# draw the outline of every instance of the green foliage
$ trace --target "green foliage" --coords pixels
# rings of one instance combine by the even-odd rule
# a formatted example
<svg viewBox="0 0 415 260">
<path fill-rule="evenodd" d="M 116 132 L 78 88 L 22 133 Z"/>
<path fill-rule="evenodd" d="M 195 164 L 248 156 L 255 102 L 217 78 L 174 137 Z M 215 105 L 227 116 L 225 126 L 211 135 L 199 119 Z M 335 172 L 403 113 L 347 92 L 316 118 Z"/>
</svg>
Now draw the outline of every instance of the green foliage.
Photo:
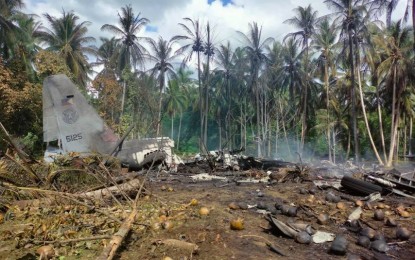
<svg viewBox="0 0 415 260">
<path fill-rule="evenodd" d="M 37 143 L 38 145 L 39 137 L 31 132 L 28 132 L 26 136 L 21 140 L 22 145 L 23 143 L 24 149 L 27 152 L 33 153 L 35 150 Z"/>
</svg>

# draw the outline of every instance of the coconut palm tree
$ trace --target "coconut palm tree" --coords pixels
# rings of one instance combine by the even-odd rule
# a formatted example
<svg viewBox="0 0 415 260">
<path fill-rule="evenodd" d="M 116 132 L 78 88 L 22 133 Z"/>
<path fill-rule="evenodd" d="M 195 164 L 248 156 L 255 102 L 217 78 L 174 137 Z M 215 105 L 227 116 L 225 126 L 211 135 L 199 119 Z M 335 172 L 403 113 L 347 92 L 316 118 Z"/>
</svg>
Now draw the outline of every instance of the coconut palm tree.
<svg viewBox="0 0 415 260">
<path fill-rule="evenodd" d="M 15 35 L 16 42 L 14 49 L 14 55 L 19 57 L 17 58 L 22 61 L 25 66 L 25 70 L 29 77 L 32 81 L 36 78 L 36 74 L 33 67 L 34 60 L 37 53 L 41 48 L 38 44 L 38 39 L 36 39 L 36 34 L 38 33 L 40 26 L 40 22 L 35 21 L 35 17 L 33 16 L 20 13 L 15 16 L 15 22 L 19 29 L 19 33 Z"/>
<path fill-rule="evenodd" d="M 348 56 L 348 60 L 350 71 L 350 76 L 351 78 L 350 85 L 351 109 L 351 117 L 353 133 L 354 155 L 356 161 L 359 161 L 359 147 L 357 125 L 356 100 L 355 89 L 355 52 L 356 32 L 367 13 L 367 5 L 371 3 L 359 0 L 325 0 L 324 2 L 334 11 L 331 15 L 335 17 L 338 22 L 341 29 L 340 37 L 344 44 L 344 57 Z"/>
<path fill-rule="evenodd" d="M 317 58 L 317 65 L 323 65 L 323 76 L 324 80 L 323 80 L 326 92 L 326 118 L 327 122 L 326 124 L 327 128 L 326 131 L 328 143 L 329 159 L 332 162 L 332 157 L 331 136 L 330 111 L 330 102 L 329 81 L 330 75 L 334 75 L 336 71 L 335 62 L 335 54 L 338 45 L 336 41 L 338 29 L 334 23 L 330 23 L 329 19 L 325 18 L 317 26 L 315 34 L 313 34 L 312 47 L 319 55 Z"/>
<path fill-rule="evenodd" d="M 207 138 L 208 124 L 209 102 L 209 98 L 210 76 L 210 62 L 214 55 L 215 51 L 210 24 L 209 25 L 209 21 L 206 26 L 206 38 L 204 44 L 204 54 L 206 57 L 206 78 L 204 90 L 204 125 L 203 123 L 204 128 L 203 132 L 204 132 L 203 138 L 204 142 L 204 146 L 207 147 Z"/>
<path fill-rule="evenodd" d="M 403 26 L 401 21 L 392 24 L 390 28 L 386 30 L 384 35 L 376 38 L 374 40 L 378 50 L 383 55 L 383 60 L 379 66 L 377 71 L 379 78 L 383 78 L 384 84 L 388 87 L 386 93 L 387 96 L 392 97 L 391 104 L 392 109 L 391 114 L 391 138 L 388 157 L 386 164 L 387 166 L 391 166 L 395 153 L 395 148 L 397 140 L 397 136 L 400 117 L 402 112 L 401 99 L 403 93 L 410 83 L 412 85 L 413 75 L 412 69 L 413 67 L 413 61 L 414 51 L 413 53 L 411 38 L 412 28 Z"/>
<path fill-rule="evenodd" d="M 291 33 L 289 33 L 286 37 L 300 38 L 302 46 L 305 51 L 305 70 L 304 68 L 306 79 L 305 77 L 302 93 L 303 98 L 302 102 L 303 106 L 301 113 L 302 122 L 301 139 L 301 144 L 300 151 L 302 151 L 304 144 L 307 128 L 307 108 L 309 87 L 310 79 L 310 75 L 308 66 L 309 62 L 309 45 L 311 37 L 314 32 L 314 27 L 318 20 L 317 15 L 318 15 L 317 11 L 313 11 L 311 4 L 306 7 L 302 7 L 300 6 L 294 9 L 295 16 L 285 21 L 285 22 L 294 26 L 298 31 Z"/>
<path fill-rule="evenodd" d="M 226 45 L 221 44 L 216 50 L 216 55 L 215 62 L 217 66 L 213 73 L 215 77 L 220 77 L 222 85 L 220 89 L 224 90 L 225 101 L 227 104 L 225 124 L 225 133 L 227 134 L 231 132 L 231 125 L 232 111 L 231 109 L 233 101 L 233 97 L 231 93 L 231 81 L 235 81 L 237 80 L 234 73 L 235 68 L 234 65 L 234 53 L 232 49 L 229 40 Z M 227 136 L 226 138 L 229 150 L 232 144 Z"/>
<path fill-rule="evenodd" d="M 137 36 L 140 32 L 150 21 L 146 18 L 140 16 L 141 13 L 135 14 L 130 4 L 125 6 L 121 8 L 121 13 L 122 14 L 118 13 L 119 18 L 118 22 L 119 22 L 120 27 L 114 25 L 108 24 L 104 24 L 101 28 L 101 30 L 110 32 L 116 35 L 118 40 L 122 41 L 121 48 L 118 62 L 119 67 L 119 71 L 121 71 L 128 67 L 135 69 L 137 65 L 142 65 L 144 60 L 144 55 L 146 51 L 144 47 L 139 41 L 145 39 Z"/>
<path fill-rule="evenodd" d="M 87 27 L 91 22 L 85 21 L 78 24 L 79 17 L 72 12 L 62 12 L 62 17 L 57 18 L 47 14 L 44 15 L 49 24 L 50 28 L 42 26 L 37 34 L 37 35 L 41 41 L 48 45 L 47 50 L 58 52 L 62 55 L 68 67 L 75 77 L 78 83 L 82 86 L 86 86 L 88 78 L 88 73 L 91 72 L 91 67 L 87 60 L 86 54 L 96 55 L 96 48 L 87 44 L 95 41 L 94 37 L 87 36 L 88 31 Z"/>
<path fill-rule="evenodd" d="M 259 27 L 257 23 L 253 22 L 252 24 L 249 24 L 249 29 L 247 35 L 239 31 L 238 32 L 243 41 L 245 45 L 244 49 L 246 52 L 250 62 L 250 74 L 251 76 L 249 84 L 251 91 L 255 94 L 257 131 L 256 135 L 257 139 L 257 149 L 258 157 L 263 156 L 261 151 L 262 147 L 261 143 L 264 138 L 262 135 L 262 130 L 261 125 L 263 124 L 262 119 L 260 99 L 261 91 L 259 83 L 259 77 L 261 70 L 265 64 L 267 58 L 265 52 L 265 47 L 274 40 L 270 37 L 262 41 L 262 27 Z"/>
<path fill-rule="evenodd" d="M 93 66 L 103 66 L 103 69 L 97 75 L 106 75 L 110 74 L 118 77 L 122 73 L 118 69 L 117 65 L 117 61 L 119 57 L 121 47 L 118 40 L 114 37 L 110 38 L 100 37 L 102 44 L 98 47 L 97 54 L 97 58 L 96 62 L 92 63 Z"/>
<path fill-rule="evenodd" d="M 174 119 L 177 112 L 180 114 L 179 130 L 178 130 L 176 142 L 176 149 L 179 149 L 182 116 L 187 104 L 187 99 L 186 90 L 187 86 L 185 82 L 189 80 L 187 79 L 189 78 L 177 77 L 168 82 L 168 85 L 166 89 L 166 99 L 165 104 L 167 112 L 171 118 L 171 137 L 174 141 Z M 181 76 L 186 75 L 184 71 L 179 71 L 176 73 L 181 73 Z"/>
<path fill-rule="evenodd" d="M 150 21 L 147 18 L 141 17 L 139 12 L 136 16 L 130 4 L 121 8 L 121 14 L 118 12 L 119 20 L 118 20 L 120 27 L 109 24 L 104 24 L 101 28 L 101 30 L 110 32 L 116 35 L 118 40 L 122 41 L 120 52 L 118 58 L 118 71 L 131 68 L 136 71 L 136 65 L 143 65 L 144 59 L 144 55 L 146 51 L 144 47 L 140 42 L 143 38 L 137 36 L 140 32 Z M 125 79 L 123 83 L 122 106 L 121 111 L 124 112 L 125 101 L 126 91 L 127 93 Z"/>
<path fill-rule="evenodd" d="M 199 99 L 200 121 L 200 135 L 199 150 L 202 151 L 203 145 L 205 143 L 204 138 L 204 122 L 203 117 L 204 113 L 203 98 L 203 93 L 201 83 L 201 68 L 200 66 L 201 62 L 200 58 L 200 54 L 204 52 L 204 42 L 203 37 L 202 27 L 201 23 L 199 19 L 192 20 L 192 19 L 187 17 L 183 18 L 186 23 L 189 23 L 189 26 L 184 23 L 179 23 L 179 25 L 186 33 L 186 35 L 178 35 L 173 37 L 172 40 L 182 40 L 188 42 L 176 51 L 176 53 L 181 54 L 185 54 L 184 62 L 190 61 L 192 58 L 195 52 L 197 56 L 198 85 L 199 91 Z"/>
<path fill-rule="evenodd" d="M 156 133 L 158 137 L 160 132 L 160 128 L 162 108 L 162 96 L 165 85 L 169 78 L 175 77 L 176 75 L 172 62 L 177 58 L 177 54 L 174 54 L 172 47 L 175 41 L 173 40 L 167 41 L 160 37 L 157 42 L 150 38 L 147 39 L 150 46 L 151 51 L 147 56 L 150 61 L 154 62 L 153 66 L 150 70 L 151 76 L 156 77 L 158 82 L 160 95 L 159 100 L 159 111 L 158 116 L 157 131 Z"/>
<path fill-rule="evenodd" d="M 16 19 L 16 15 L 20 13 L 20 10 L 24 7 L 23 0 L 0 0 L 0 57 L 7 59 L 12 55 L 13 47 L 16 41 L 16 37 L 19 31 L 19 27 L 15 23 Z"/>
</svg>

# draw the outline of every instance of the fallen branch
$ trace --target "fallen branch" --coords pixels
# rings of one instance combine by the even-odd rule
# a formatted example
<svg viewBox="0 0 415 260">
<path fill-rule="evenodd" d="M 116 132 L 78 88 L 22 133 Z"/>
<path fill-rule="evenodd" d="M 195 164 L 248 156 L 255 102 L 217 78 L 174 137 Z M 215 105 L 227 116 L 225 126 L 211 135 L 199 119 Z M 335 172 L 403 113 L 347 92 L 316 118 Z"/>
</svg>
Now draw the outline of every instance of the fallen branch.
<svg viewBox="0 0 415 260">
<path fill-rule="evenodd" d="M 36 241 L 38 240 L 32 241 L 32 243 L 37 244 L 62 244 L 76 242 L 86 241 L 95 240 L 105 239 L 109 239 L 112 237 L 109 235 L 102 235 L 98 236 L 88 237 L 73 239 L 63 240 L 45 241 Z"/>
<path fill-rule="evenodd" d="M 255 238 L 259 238 L 263 240 L 265 240 L 265 242 L 269 249 L 274 252 L 281 255 L 282 256 L 287 256 L 283 251 L 276 247 L 267 239 L 261 236 L 253 235 L 242 235 L 241 238 L 248 237 Z"/>
<path fill-rule="evenodd" d="M 86 207 L 91 210 L 94 210 L 121 224 L 122 222 L 108 213 L 102 210 L 95 208 L 95 207 L 81 201 L 74 197 L 74 194 L 58 192 L 54 191 L 38 189 L 34 188 L 22 187 L 13 187 L 16 189 L 21 190 L 25 190 L 44 193 L 48 193 L 56 196 L 54 199 L 50 198 L 46 198 L 30 200 L 15 201 L 13 204 L 18 207 L 22 209 L 29 207 L 36 207 L 48 205 L 52 205 L 58 202 L 62 204 L 62 200 L 57 201 L 56 197 L 57 197 L 69 200 L 75 203 Z"/>
<path fill-rule="evenodd" d="M 141 184 L 141 181 L 137 179 L 133 179 L 133 180 L 127 182 L 119 185 L 101 189 L 99 190 L 76 194 L 81 197 L 86 197 L 94 199 L 102 199 L 107 198 L 113 195 L 121 194 L 123 192 L 127 192 L 135 190 L 139 188 Z"/>
<path fill-rule="evenodd" d="M 132 210 L 129 216 L 122 224 L 118 232 L 113 235 L 111 240 L 107 246 L 106 246 L 101 254 L 96 260 L 110 260 L 114 257 L 116 252 L 122 243 L 122 242 L 129 232 L 133 223 L 138 212 L 138 203 L 139 197 L 143 189 L 145 182 L 146 178 L 150 171 L 148 170 L 145 175 L 145 177 L 136 195 L 133 205 Z M 150 167 L 150 168 L 154 165 L 154 160 Z"/>
</svg>

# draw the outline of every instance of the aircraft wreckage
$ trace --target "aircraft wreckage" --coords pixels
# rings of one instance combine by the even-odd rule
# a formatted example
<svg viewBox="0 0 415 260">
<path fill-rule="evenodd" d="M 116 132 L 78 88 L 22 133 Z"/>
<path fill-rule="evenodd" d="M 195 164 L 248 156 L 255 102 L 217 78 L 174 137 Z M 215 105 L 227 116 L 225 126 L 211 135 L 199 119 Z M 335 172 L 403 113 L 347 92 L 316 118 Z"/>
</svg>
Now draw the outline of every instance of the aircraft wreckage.
<svg viewBox="0 0 415 260">
<path fill-rule="evenodd" d="M 43 86 L 43 140 L 48 144 L 45 154 L 45 160 L 53 161 L 53 156 L 75 152 L 86 154 L 96 152 L 101 154 L 115 156 L 120 160 L 122 164 L 133 170 L 140 169 L 144 167 L 165 162 L 169 166 L 172 164 L 174 141 L 167 137 L 140 139 L 142 140 L 124 140 L 131 128 L 127 132 L 122 138 L 118 137 L 113 130 L 109 128 L 70 79 L 65 75 L 61 74 L 47 77 L 44 81 Z M 54 147 L 49 144 L 56 141 L 58 147 Z"/>
</svg>

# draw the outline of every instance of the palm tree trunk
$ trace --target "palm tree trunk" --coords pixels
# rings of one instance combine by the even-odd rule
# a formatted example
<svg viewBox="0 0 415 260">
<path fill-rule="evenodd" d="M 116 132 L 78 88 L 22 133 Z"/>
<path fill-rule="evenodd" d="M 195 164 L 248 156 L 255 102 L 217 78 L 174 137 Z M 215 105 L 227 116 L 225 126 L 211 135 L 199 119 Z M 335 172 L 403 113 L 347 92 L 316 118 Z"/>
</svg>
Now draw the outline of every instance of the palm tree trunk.
<svg viewBox="0 0 415 260">
<path fill-rule="evenodd" d="M 412 23 L 413 31 L 415 32 L 415 0 L 412 0 Z M 413 46 L 415 52 L 415 33 L 413 35 L 414 39 L 413 40 Z"/>
<path fill-rule="evenodd" d="M 412 135 L 413 123 L 413 119 L 411 115 L 410 119 L 409 128 L 409 142 L 408 155 L 412 155 Z"/>
<path fill-rule="evenodd" d="M 387 161 L 386 148 L 384 135 L 383 124 L 381 107 L 380 103 L 379 86 L 377 86 L 376 91 L 377 98 L 377 102 L 378 118 L 380 131 L 382 146 L 383 154 L 385 163 Z M 377 85 L 379 85 L 378 83 Z"/>
<path fill-rule="evenodd" d="M 364 118 L 364 123 L 365 121 L 366 128 L 369 138 L 373 151 L 380 165 L 384 165 L 383 161 L 380 156 L 377 149 L 372 136 L 366 112 L 364 101 L 362 88 L 361 84 L 360 71 L 360 63 L 358 53 L 357 54 L 357 60 L 356 58 L 357 64 L 356 63 L 357 70 L 357 74 L 359 90 L 360 97 L 362 110 Z"/>
<path fill-rule="evenodd" d="M 211 57 L 207 56 L 207 69 L 206 73 L 207 73 L 205 88 L 205 102 L 204 121 L 205 119 L 204 128 L 204 137 L 205 147 L 207 147 L 207 143 L 208 139 L 207 137 L 208 127 L 208 122 L 209 104 L 209 87 L 210 81 L 209 83 L 210 65 L 210 58 Z"/>
<path fill-rule="evenodd" d="M 307 121 L 307 105 L 308 93 L 309 83 L 309 79 L 308 74 L 309 76 L 308 67 L 308 39 L 306 38 L 305 40 L 307 45 L 306 48 L 305 67 L 306 81 L 305 79 L 304 92 L 303 106 L 302 117 L 302 121 L 301 140 L 300 153 L 302 153 L 304 148 L 305 137 L 306 133 L 307 125 L 306 119 Z"/>
<path fill-rule="evenodd" d="M 353 49 L 353 43 L 352 32 L 351 28 L 348 29 L 349 53 L 349 60 L 351 68 L 351 89 L 352 109 L 351 113 L 352 118 L 353 134 L 354 142 L 355 162 L 358 163 L 359 161 L 359 145 L 358 141 L 357 122 L 356 106 L 355 85 L 355 73 Z"/>
<path fill-rule="evenodd" d="M 327 55 L 326 53 L 326 58 L 324 66 L 324 74 L 325 72 L 324 78 L 326 89 L 326 102 L 327 120 L 327 135 L 328 145 L 329 161 L 332 162 L 331 140 L 330 131 L 330 115 L 329 106 L 330 102 L 329 95 L 329 87 L 328 70 L 328 66 Z"/>
<path fill-rule="evenodd" d="M 222 129 L 221 120 L 219 117 L 218 123 L 219 139 L 219 149 L 222 150 Z"/>
<path fill-rule="evenodd" d="M 171 118 L 171 139 L 174 140 L 174 123 L 175 111 L 173 111 L 173 114 Z"/>
<path fill-rule="evenodd" d="M 392 113 L 391 118 L 392 116 L 391 125 L 391 140 L 389 149 L 389 153 L 388 160 L 386 166 L 388 167 L 392 166 L 392 162 L 393 160 L 396 143 L 396 138 L 398 125 L 398 121 L 399 117 L 397 116 L 396 109 L 397 111 L 396 102 L 396 65 L 394 65 L 393 78 L 393 87 L 392 108 Z"/>
<path fill-rule="evenodd" d="M 259 93 L 259 89 L 257 81 L 257 73 L 255 73 L 254 76 L 254 86 L 256 98 L 256 108 L 257 124 L 256 129 L 257 127 L 256 139 L 257 137 L 257 156 L 260 157 L 262 156 L 261 151 L 261 144 L 262 140 L 261 135 L 261 121 L 260 108 Z"/>
<path fill-rule="evenodd" d="M 203 117 L 203 102 L 202 104 L 203 97 L 203 93 L 201 84 L 201 80 L 200 61 L 200 52 L 197 52 L 198 79 L 199 97 L 199 101 L 200 119 L 200 131 L 199 146 L 199 150 L 202 154 L 203 148 L 203 142 L 204 144 L 203 137 L 203 126 L 204 122 Z"/>
<path fill-rule="evenodd" d="M 177 144 L 177 150 L 179 149 L 180 139 L 181 132 L 182 122 L 183 113 L 181 110 L 180 114 L 179 127 L 178 131 Z"/>
<path fill-rule="evenodd" d="M 164 72 L 160 72 L 161 74 L 160 73 L 159 91 L 160 96 L 159 99 L 159 105 L 157 127 L 157 131 L 156 136 L 158 137 L 160 133 L 161 118 L 162 112 L 162 102 L 163 94 L 164 80 L 165 80 L 164 76 Z"/>
<path fill-rule="evenodd" d="M 122 98 L 121 109 L 121 114 L 120 118 L 124 117 L 123 116 L 124 110 L 125 99 L 126 93 L 126 83 L 124 79 L 123 84 Z M 120 122 L 122 121 L 120 120 L 119 120 Z"/>
</svg>

